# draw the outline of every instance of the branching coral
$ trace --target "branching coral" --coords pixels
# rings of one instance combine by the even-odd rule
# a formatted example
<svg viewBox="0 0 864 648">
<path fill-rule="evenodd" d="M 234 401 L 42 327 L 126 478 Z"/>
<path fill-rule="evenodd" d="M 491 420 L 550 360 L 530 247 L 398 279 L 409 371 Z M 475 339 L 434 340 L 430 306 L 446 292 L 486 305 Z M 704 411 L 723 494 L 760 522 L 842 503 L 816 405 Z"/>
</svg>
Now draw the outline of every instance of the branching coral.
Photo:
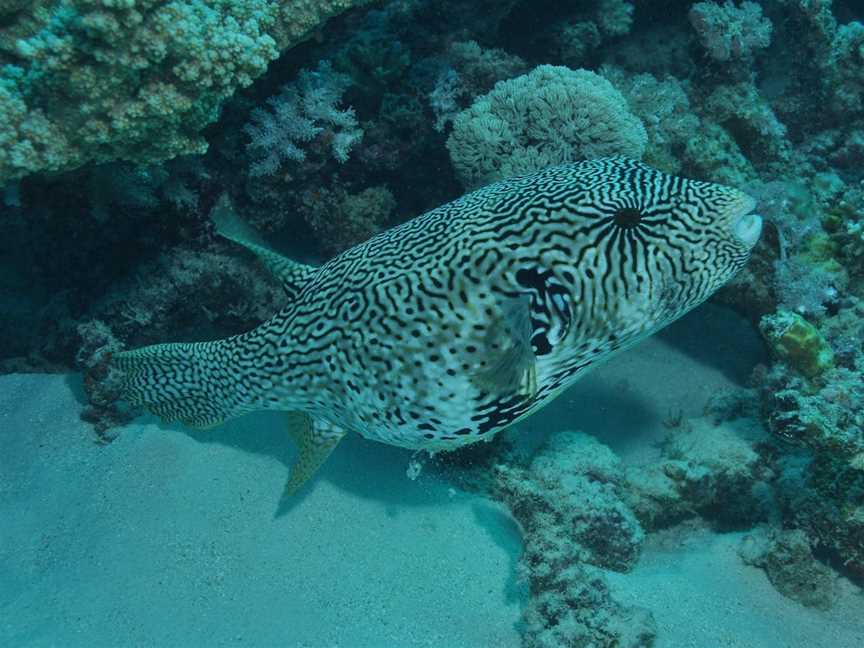
<svg viewBox="0 0 864 648">
<path fill-rule="evenodd" d="M 598 2 L 576 3 L 567 6 L 567 19 L 555 25 L 552 37 L 555 49 L 562 62 L 568 65 L 584 65 L 589 54 L 597 49 L 604 41 L 629 34 L 633 26 L 634 4 L 625 0 L 599 0 Z"/>
<path fill-rule="evenodd" d="M 359 127 L 353 109 L 341 109 L 336 106 L 351 83 L 349 76 L 335 73 L 329 63 L 322 62 L 315 71 L 305 70 L 300 73 L 296 82 L 285 86 L 280 93 L 267 101 L 273 112 L 258 108 L 251 113 L 252 121 L 243 128 L 250 138 L 247 148 L 253 160 L 249 172 L 254 176 L 272 175 L 278 171 L 285 161 L 301 161 L 306 159 L 306 153 L 299 145 L 320 137 L 326 140 L 334 158 L 343 163 L 347 160 L 350 149 L 362 138 L 363 132 Z"/>
<path fill-rule="evenodd" d="M 569 22 L 559 26 L 553 35 L 556 53 L 567 66 L 576 66 L 583 65 L 589 54 L 601 45 L 602 36 L 598 27 L 593 21 L 585 20 L 576 22 Z"/>
<path fill-rule="evenodd" d="M 750 160 L 744 155 L 734 139 L 723 127 L 715 123 L 707 122 L 687 141 L 683 155 L 685 162 L 706 179 L 736 186 L 741 186 L 756 178 L 757 174 Z"/>
<path fill-rule="evenodd" d="M 864 25 L 860 22 L 852 22 L 839 27 L 833 43 L 833 49 L 832 60 L 834 73 L 834 81 L 836 88 L 835 101 L 839 109 L 849 114 L 860 113 L 864 102 Z"/>
<path fill-rule="evenodd" d="M 596 15 L 598 25 L 601 31 L 611 36 L 623 36 L 630 32 L 633 22 L 634 5 L 630 2 L 623 0 L 600 0 Z"/>
<path fill-rule="evenodd" d="M 200 131 L 217 118 L 222 101 L 263 73 L 279 52 L 305 39 L 313 29 L 329 17 L 365 0 L 298 0 L 280 3 L 263 0 L 120 0 L 58 0 L 54 5 L 39 6 L 46 18 L 25 37 L 17 39 L 14 52 L 3 57 L 8 64 L 0 69 L 0 183 L 35 172 L 71 169 L 90 161 L 126 160 L 149 163 L 206 150 Z"/>
<path fill-rule="evenodd" d="M 821 100 L 828 99 L 820 105 L 820 109 L 828 108 L 832 114 L 842 117 L 845 122 L 853 115 L 860 115 L 864 109 L 864 24 L 855 21 L 840 26 L 832 11 L 832 0 L 778 0 L 785 6 L 784 11 L 790 20 L 795 20 L 799 26 L 793 37 L 801 41 L 806 46 L 812 65 L 807 67 L 819 71 L 811 80 L 821 89 L 820 93 L 810 92 Z"/>
<path fill-rule="evenodd" d="M 429 96 L 429 102 L 436 117 L 435 128 L 440 131 L 478 95 L 488 92 L 496 82 L 514 77 L 527 71 L 528 65 L 520 58 L 502 50 L 493 48 L 487 49 L 481 48 L 476 41 L 453 42 L 448 51 L 447 57 L 451 66 L 441 71 L 438 76 L 435 87 Z"/>
<path fill-rule="evenodd" d="M 788 157 L 789 153 L 786 138 L 786 128 L 778 119 L 768 103 L 760 94 L 755 85 L 749 82 L 718 85 L 704 101 L 704 110 L 717 123 L 730 126 L 741 132 L 741 138 L 751 148 L 754 144 L 761 147 L 759 158 Z"/>
<path fill-rule="evenodd" d="M 700 118 L 691 109 L 686 84 L 672 77 L 661 80 L 649 74 L 641 74 L 629 76 L 620 69 L 605 65 L 601 72 L 626 98 L 630 109 L 642 120 L 648 135 L 648 144 L 645 154 L 645 161 L 671 173 L 679 172 L 680 168 L 679 158 L 687 143 L 700 128 Z"/>
<path fill-rule="evenodd" d="M 690 21 L 699 36 L 700 40 L 710 57 L 718 61 L 727 61 L 731 59 L 750 59 L 755 50 L 765 48 L 770 44 L 772 28 L 770 20 L 763 16 L 761 6 L 754 2 L 744 1 L 737 7 L 731 0 L 727 0 L 722 6 L 711 2 L 698 2 L 691 7 L 689 14 Z"/>
</svg>

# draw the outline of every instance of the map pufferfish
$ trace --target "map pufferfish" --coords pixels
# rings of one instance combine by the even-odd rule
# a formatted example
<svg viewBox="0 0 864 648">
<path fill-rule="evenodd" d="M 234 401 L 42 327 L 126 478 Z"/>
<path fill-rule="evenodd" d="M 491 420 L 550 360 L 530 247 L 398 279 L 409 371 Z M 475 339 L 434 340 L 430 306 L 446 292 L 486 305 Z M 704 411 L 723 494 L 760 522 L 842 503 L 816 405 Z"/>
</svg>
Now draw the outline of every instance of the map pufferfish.
<svg viewBox="0 0 864 648">
<path fill-rule="evenodd" d="M 291 300 L 288 306 L 252 331 L 217 341 L 153 345 L 115 355 L 125 398 L 166 419 L 206 428 L 251 411 L 270 409 L 290 411 L 289 430 L 300 450 L 285 492 L 293 493 L 311 476 L 346 432 L 409 449 L 448 450 L 489 438 L 546 405 L 590 369 L 684 315 L 715 292 L 746 263 L 763 225 L 751 197 L 734 188 L 670 176 L 631 159 L 614 157 L 561 165 L 489 185 L 371 238 L 318 267 L 300 264 L 273 251 L 237 220 L 224 202 L 213 211 L 220 234 L 253 250 L 281 281 Z"/>
</svg>

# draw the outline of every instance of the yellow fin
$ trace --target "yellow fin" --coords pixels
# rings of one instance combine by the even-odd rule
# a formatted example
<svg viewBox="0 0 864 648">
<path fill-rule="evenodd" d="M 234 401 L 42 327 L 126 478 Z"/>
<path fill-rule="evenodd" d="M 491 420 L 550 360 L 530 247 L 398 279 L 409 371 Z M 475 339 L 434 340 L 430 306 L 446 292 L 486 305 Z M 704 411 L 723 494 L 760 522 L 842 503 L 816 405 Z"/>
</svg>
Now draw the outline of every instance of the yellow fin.
<svg viewBox="0 0 864 648">
<path fill-rule="evenodd" d="M 517 298 L 509 299 L 502 303 L 500 316 L 490 323 L 484 341 L 484 348 L 487 360 L 487 368 L 474 377 L 475 384 L 483 390 L 499 394 L 518 394 L 527 397 L 535 396 L 537 390 L 536 373 L 536 359 L 531 346 L 531 327 L 528 297 L 524 296 Z"/>
<path fill-rule="evenodd" d="M 322 420 L 314 420 L 310 414 L 302 412 L 288 412 L 288 432 L 298 447 L 298 456 L 284 490 L 283 498 L 293 495 L 301 488 L 325 461 L 345 434 L 343 429 Z"/>
</svg>

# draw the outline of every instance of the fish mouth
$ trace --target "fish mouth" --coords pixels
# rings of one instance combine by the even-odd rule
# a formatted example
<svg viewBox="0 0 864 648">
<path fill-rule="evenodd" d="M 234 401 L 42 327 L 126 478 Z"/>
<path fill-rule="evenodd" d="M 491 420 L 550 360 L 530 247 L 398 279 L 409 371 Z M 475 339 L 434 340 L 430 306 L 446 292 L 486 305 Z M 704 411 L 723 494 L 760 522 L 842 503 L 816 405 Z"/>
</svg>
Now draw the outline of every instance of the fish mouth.
<svg viewBox="0 0 864 648">
<path fill-rule="evenodd" d="M 734 211 L 735 215 L 732 220 L 732 227 L 734 235 L 738 239 L 745 245 L 751 248 L 756 244 L 760 236 L 762 230 L 763 220 L 759 214 L 753 212 L 756 206 L 756 200 L 746 194 L 742 194 L 740 202 L 736 207 Z"/>
</svg>

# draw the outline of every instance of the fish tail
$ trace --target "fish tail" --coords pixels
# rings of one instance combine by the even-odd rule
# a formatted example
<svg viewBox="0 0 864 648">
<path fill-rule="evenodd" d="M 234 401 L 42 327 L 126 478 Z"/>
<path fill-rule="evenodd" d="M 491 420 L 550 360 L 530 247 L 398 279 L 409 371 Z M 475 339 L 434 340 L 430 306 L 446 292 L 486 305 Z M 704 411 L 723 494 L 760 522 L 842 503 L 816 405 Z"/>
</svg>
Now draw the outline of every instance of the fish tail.
<svg viewBox="0 0 864 648">
<path fill-rule="evenodd" d="M 167 421 L 180 421 L 192 427 L 201 428 L 212 427 L 226 420 L 255 409 L 256 396 L 263 386 L 238 362 L 236 353 L 240 336 L 210 342 L 158 344 L 116 354 L 112 359 L 113 366 L 122 373 L 120 384 L 122 397 L 132 404 L 143 407 Z"/>
</svg>

